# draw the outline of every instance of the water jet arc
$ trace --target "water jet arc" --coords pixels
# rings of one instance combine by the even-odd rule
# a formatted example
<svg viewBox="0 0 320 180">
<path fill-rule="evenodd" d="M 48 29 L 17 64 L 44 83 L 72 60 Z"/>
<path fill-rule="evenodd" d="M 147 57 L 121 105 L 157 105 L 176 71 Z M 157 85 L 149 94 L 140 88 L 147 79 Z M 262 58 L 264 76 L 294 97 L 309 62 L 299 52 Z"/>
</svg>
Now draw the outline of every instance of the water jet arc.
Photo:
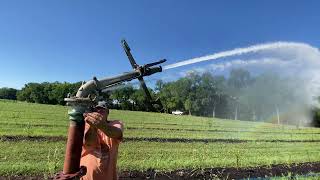
<svg viewBox="0 0 320 180">
<path fill-rule="evenodd" d="M 205 61 L 213 60 L 221 58 L 249 53 L 260 51 L 262 50 L 275 49 L 286 47 L 312 47 L 308 45 L 303 43 L 291 42 L 285 42 L 279 41 L 279 42 L 260 44 L 251 46 L 243 48 L 237 48 L 232 50 L 224 51 L 200 57 L 190 59 L 181 61 L 180 62 L 164 66 L 162 70 L 166 70 L 179 67 L 188 65 Z"/>
</svg>

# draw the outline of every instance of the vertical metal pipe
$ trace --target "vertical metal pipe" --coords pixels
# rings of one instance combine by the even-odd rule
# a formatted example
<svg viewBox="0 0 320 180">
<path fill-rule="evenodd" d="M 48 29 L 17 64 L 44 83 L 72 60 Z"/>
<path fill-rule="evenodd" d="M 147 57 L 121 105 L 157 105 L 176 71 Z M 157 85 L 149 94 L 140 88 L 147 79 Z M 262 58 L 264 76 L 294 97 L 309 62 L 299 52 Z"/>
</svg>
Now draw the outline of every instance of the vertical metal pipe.
<svg viewBox="0 0 320 180">
<path fill-rule="evenodd" d="M 65 174 L 70 174 L 77 173 L 80 169 L 80 162 L 82 149 L 84 132 L 84 122 L 80 122 L 70 121 L 68 132 L 68 137 L 65 155 L 64 165 L 63 172 Z"/>
</svg>

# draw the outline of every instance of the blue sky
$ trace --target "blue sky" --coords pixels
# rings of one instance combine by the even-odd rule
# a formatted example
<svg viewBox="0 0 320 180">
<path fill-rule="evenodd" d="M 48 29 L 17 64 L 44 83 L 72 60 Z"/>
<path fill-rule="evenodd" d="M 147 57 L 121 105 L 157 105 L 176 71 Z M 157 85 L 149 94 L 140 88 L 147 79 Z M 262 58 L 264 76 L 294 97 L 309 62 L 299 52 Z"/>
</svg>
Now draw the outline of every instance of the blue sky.
<svg viewBox="0 0 320 180">
<path fill-rule="evenodd" d="M 126 38 L 138 63 L 143 64 L 166 57 L 169 64 L 182 60 L 221 51 L 260 43 L 278 41 L 294 41 L 307 43 L 316 47 L 320 47 L 320 26 L 319 22 L 320 12 L 320 1 L 279 1 L 275 0 L 265 1 L 225 1 L 201 1 L 163 0 L 159 1 L 141 0 L 116 1 L 52 0 L 19 0 L 2 0 L 0 6 L 0 87 L 8 87 L 21 88 L 26 82 L 63 81 L 73 82 L 90 79 L 94 76 L 101 77 L 116 75 L 132 69 L 120 45 L 120 39 Z"/>
</svg>

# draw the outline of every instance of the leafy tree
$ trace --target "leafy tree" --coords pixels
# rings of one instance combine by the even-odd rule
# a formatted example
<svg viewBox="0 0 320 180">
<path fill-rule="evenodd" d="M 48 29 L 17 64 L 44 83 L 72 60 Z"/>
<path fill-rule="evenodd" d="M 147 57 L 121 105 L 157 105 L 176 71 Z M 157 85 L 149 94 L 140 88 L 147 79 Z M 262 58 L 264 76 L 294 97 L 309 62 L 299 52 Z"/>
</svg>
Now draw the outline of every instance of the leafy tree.
<svg viewBox="0 0 320 180">
<path fill-rule="evenodd" d="M 239 102 L 240 99 L 241 101 L 241 96 L 243 93 L 242 91 L 254 82 L 253 78 L 251 78 L 250 72 L 246 70 L 242 69 L 232 69 L 230 72 L 230 76 L 229 76 L 227 84 L 228 86 L 227 90 L 230 97 L 228 105 L 229 104 L 231 109 L 233 109 L 233 115 L 234 119 L 239 119 L 241 113 L 240 112 L 240 107 L 242 111 L 245 106 L 242 106 Z"/>
<path fill-rule="evenodd" d="M 145 103 L 146 101 L 145 95 L 143 90 L 141 88 L 139 89 L 134 90 L 133 94 L 132 92 L 130 99 L 134 102 L 132 102 L 134 107 L 133 110 L 141 111 L 145 111 L 146 109 Z"/>
<path fill-rule="evenodd" d="M 135 92 L 134 88 L 130 85 L 129 85 L 122 88 L 114 90 L 111 94 L 110 97 L 111 98 L 115 101 L 116 105 L 117 103 L 121 109 L 126 110 L 131 110 L 135 109 L 132 107 L 134 106 L 133 102 L 131 98 L 132 94 Z"/>
<path fill-rule="evenodd" d="M 187 110 L 189 115 L 193 115 L 191 114 L 192 104 L 192 99 L 191 101 L 190 97 L 189 97 L 185 100 L 184 105 L 185 110 Z"/>
<path fill-rule="evenodd" d="M 165 112 L 169 113 L 174 110 L 178 107 L 178 101 L 179 97 L 177 97 L 177 95 L 174 83 L 172 82 L 164 84 L 162 89 L 160 93 L 159 92 L 159 97 L 164 107 L 165 111 Z"/>
<path fill-rule="evenodd" d="M 156 84 L 155 89 L 156 92 L 160 92 L 162 89 L 165 83 L 164 84 L 163 80 L 157 80 Z"/>
<path fill-rule="evenodd" d="M 29 102 L 42 103 L 43 101 L 44 96 L 43 95 L 43 87 L 38 83 L 27 83 L 23 89 L 22 87 L 22 89 L 18 95 L 18 100 L 20 100 Z"/>
<path fill-rule="evenodd" d="M 57 82 L 51 83 L 46 82 L 42 83 L 29 83 L 25 85 L 22 89 L 22 90 L 17 93 L 17 99 L 21 101 L 34 102 L 34 103 L 51 104 L 59 104 L 63 105 L 65 104 L 64 99 L 67 95 L 69 93 L 75 94 L 81 84 L 80 82 L 76 83 L 61 83 Z"/>
<path fill-rule="evenodd" d="M 4 87 L 5 88 L 0 88 L 0 99 L 8 99 L 15 100 L 17 99 L 16 95 L 18 91 L 17 89 Z"/>
</svg>

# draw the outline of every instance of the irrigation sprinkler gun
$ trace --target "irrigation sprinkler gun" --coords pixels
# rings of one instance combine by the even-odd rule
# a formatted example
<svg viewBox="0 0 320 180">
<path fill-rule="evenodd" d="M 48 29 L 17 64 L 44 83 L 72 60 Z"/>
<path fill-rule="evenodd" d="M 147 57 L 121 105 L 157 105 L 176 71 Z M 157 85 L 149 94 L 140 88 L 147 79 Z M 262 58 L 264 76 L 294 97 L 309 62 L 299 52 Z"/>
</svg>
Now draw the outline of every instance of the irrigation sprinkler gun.
<svg viewBox="0 0 320 180">
<path fill-rule="evenodd" d="M 148 111 L 162 110 L 163 107 L 159 99 L 157 100 L 153 100 L 143 78 L 145 76 L 149 76 L 155 73 L 162 72 L 162 67 L 157 65 L 165 62 L 165 59 L 141 66 L 137 64 L 130 51 L 131 51 L 125 40 L 122 40 L 121 43 L 126 54 L 133 69 L 134 70 L 117 76 L 100 79 L 94 78 L 86 83 L 84 82 L 78 90 L 75 96 L 71 97 L 68 94 L 68 97 L 64 99 L 70 107 L 68 113 L 70 122 L 68 132 L 68 138 L 66 148 L 63 171 L 57 174 L 54 178 L 56 180 L 71 180 L 78 179 L 86 174 L 86 167 L 80 167 L 80 163 L 83 141 L 85 120 L 82 113 L 94 111 L 94 108 L 102 98 L 101 96 L 101 92 L 125 82 L 130 81 L 134 79 L 138 79 L 143 90 L 144 90 L 147 102 L 146 103 Z"/>
</svg>

